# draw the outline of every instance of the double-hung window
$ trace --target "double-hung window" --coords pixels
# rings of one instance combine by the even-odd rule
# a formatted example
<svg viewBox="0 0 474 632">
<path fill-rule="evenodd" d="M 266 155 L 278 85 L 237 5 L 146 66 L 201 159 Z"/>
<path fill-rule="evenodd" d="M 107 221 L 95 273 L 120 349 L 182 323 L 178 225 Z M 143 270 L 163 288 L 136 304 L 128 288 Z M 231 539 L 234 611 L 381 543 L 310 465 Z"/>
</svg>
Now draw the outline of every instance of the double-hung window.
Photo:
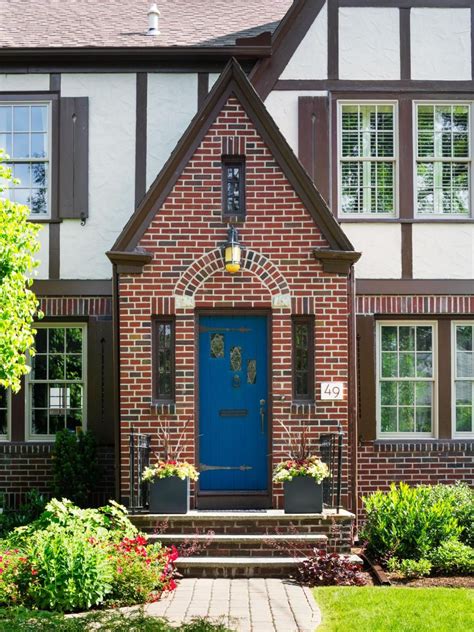
<svg viewBox="0 0 474 632">
<path fill-rule="evenodd" d="M 86 326 L 81 324 L 66 324 L 50 325 L 36 324 L 37 332 L 35 339 L 36 354 L 31 358 L 31 371 L 27 378 L 27 387 L 28 435 L 30 439 L 39 438 L 39 439 L 50 438 L 57 432 L 65 428 L 72 431 L 85 427 L 86 403 Z"/>
<path fill-rule="evenodd" d="M 394 217 L 396 212 L 397 151 L 396 108 L 394 103 L 355 103 L 339 102 L 339 185 L 340 197 L 339 202 L 340 216 L 385 216 Z"/>
<path fill-rule="evenodd" d="M 465 217 L 470 215 L 471 146 L 470 135 L 471 105 L 464 103 L 438 104 L 416 103 L 416 207 L 418 216 L 454 216 Z"/>
<path fill-rule="evenodd" d="M 474 323 L 470 322 L 458 322 L 453 324 L 453 366 L 452 371 L 454 380 L 453 397 L 453 425 L 454 435 L 461 436 L 472 435 L 474 432 Z"/>
<path fill-rule="evenodd" d="M 433 436 L 435 429 L 435 374 L 436 370 L 435 359 L 435 325 L 431 323 L 411 323 L 379 322 L 377 340 L 377 360 L 378 386 L 377 398 L 378 437 L 417 436 Z"/>
<path fill-rule="evenodd" d="M 44 218 L 50 215 L 50 169 L 51 147 L 51 104 L 47 102 L 4 102 L 0 102 L 0 148 L 4 149 L 9 157 L 6 162 L 12 170 L 14 178 L 18 179 L 19 183 L 11 186 L 9 190 L 2 193 L 16 203 L 27 205 L 30 209 L 32 218 Z"/>
</svg>

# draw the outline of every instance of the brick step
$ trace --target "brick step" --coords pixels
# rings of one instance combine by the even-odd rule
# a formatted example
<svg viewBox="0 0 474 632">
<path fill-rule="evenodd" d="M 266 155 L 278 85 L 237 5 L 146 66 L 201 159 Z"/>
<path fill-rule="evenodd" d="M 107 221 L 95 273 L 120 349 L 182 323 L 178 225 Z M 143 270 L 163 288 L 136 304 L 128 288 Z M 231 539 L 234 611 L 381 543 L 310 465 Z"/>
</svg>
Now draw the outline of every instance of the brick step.
<svg viewBox="0 0 474 632">
<path fill-rule="evenodd" d="M 173 534 L 166 533 L 148 536 L 150 542 L 160 541 L 164 544 L 187 548 L 197 548 L 192 554 L 195 557 L 284 557 L 293 551 L 296 555 L 305 556 L 310 555 L 315 548 L 326 550 L 328 541 L 327 536 L 319 534 L 289 534 L 285 535 L 277 534 L 262 535 L 234 534 Z"/>
</svg>

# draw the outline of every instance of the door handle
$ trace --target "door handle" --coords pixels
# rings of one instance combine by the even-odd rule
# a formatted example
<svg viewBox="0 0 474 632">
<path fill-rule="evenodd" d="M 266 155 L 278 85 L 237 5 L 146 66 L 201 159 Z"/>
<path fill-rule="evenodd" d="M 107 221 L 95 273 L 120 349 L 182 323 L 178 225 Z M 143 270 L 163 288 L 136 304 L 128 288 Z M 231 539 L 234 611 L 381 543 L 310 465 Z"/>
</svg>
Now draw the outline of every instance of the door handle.
<svg viewBox="0 0 474 632">
<path fill-rule="evenodd" d="M 264 434 L 265 414 L 265 410 L 264 408 L 266 401 L 265 403 L 265 399 L 261 399 L 260 402 L 260 410 L 261 430 L 261 434 Z"/>
</svg>

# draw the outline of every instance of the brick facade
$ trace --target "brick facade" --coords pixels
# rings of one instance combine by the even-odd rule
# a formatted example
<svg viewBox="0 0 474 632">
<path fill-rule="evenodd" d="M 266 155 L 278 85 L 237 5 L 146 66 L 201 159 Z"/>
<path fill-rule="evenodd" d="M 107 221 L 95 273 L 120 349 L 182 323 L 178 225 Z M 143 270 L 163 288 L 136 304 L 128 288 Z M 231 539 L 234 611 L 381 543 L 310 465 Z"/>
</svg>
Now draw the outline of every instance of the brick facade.
<svg viewBox="0 0 474 632">
<path fill-rule="evenodd" d="M 198 310 L 237 309 L 251 314 L 253 309 L 267 310 L 270 315 L 272 367 L 270 389 L 273 409 L 272 458 L 277 461 L 287 457 L 285 431 L 276 420 L 282 421 L 293 431 L 308 423 L 312 440 L 316 442 L 320 433 L 334 431 L 336 422 L 341 422 L 345 431 L 344 506 L 348 506 L 348 402 L 320 402 L 302 407 L 294 406 L 292 400 L 291 314 L 309 313 L 315 315 L 315 381 L 336 380 L 348 383 L 348 338 L 350 291 L 347 276 L 324 272 L 321 263 L 314 259 L 312 249 L 329 245 L 237 99 L 231 96 L 207 132 L 162 206 L 140 240 L 139 247 L 154 256 L 140 274 L 122 274 L 119 281 L 120 339 L 121 483 L 124 499 L 129 495 L 128 465 L 128 439 L 131 428 L 152 436 L 152 450 L 158 450 L 157 427 L 166 418 L 178 436 L 189 418 L 194 419 L 194 427 L 188 427 L 182 457 L 195 462 L 196 349 L 195 328 Z M 227 235 L 227 224 L 221 217 L 221 160 L 224 153 L 237 150 L 246 156 L 246 220 L 237 225 L 246 248 L 241 272 L 232 276 L 224 271 L 220 247 Z M 162 314 L 175 314 L 176 320 L 176 402 L 172 409 L 155 407 L 152 400 L 152 364 L 151 319 Z M 281 507 L 281 486 L 274 486 L 273 507 Z"/>
<path fill-rule="evenodd" d="M 99 459 L 102 466 L 102 475 L 94 495 L 94 502 L 101 505 L 115 496 L 115 475 L 112 403 L 112 331 L 111 298 L 106 296 L 100 297 L 61 297 L 39 297 L 40 309 L 44 314 L 43 323 L 74 322 L 74 319 L 87 323 L 87 345 L 88 365 L 87 386 L 88 390 L 87 405 L 88 414 L 87 427 L 95 433 L 99 446 Z M 23 500 L 28 489 L 36 489 L 49 496 L 52 473 L 51 454 L 53 443 L 41 441 L 26 441 L 25 393 L 23 388 L 19 394 L 12 397 L 10 441 L 0 443 L 0 489 L 5 495 L 5 503 L 16 508 Z"/>
</svg>

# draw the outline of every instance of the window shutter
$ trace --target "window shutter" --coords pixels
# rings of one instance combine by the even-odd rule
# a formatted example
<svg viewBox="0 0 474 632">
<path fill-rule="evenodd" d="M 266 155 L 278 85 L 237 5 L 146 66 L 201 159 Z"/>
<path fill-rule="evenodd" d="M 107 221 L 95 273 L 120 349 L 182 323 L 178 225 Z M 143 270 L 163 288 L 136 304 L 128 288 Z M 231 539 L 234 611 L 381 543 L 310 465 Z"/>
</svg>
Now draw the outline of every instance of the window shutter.
<svg viewBox="0 0 474 632">
<path fill-rule="evenodd" d="M 323 198 L 329 202 L 330 180 L 329 121 L 329 101 L 327 96 L 321 97 L 299 97 L 298 102 L 299 113 L 298 118 L 299 135 L 298 151 L 299 159 L 312 179 Z"/>
<path fill-rule="evenodd" d="M 358 390 L 358 430 L 359 440 L 364 441 L 372 440 L 376 438 L 376 367 L 375 330 L 375 320 L 373 316 L 357 316 L 356 322 L 357 340 L 357 356 Z"/>
<path fill-rule="evenodd" d="M 66 219 L 86 219 L 88 215 L 88 161 L 89 145 L 88 122 L 88 97 L 62 97 L 60 101 L 59 150 L 59 217 Z"/>
</svg>

